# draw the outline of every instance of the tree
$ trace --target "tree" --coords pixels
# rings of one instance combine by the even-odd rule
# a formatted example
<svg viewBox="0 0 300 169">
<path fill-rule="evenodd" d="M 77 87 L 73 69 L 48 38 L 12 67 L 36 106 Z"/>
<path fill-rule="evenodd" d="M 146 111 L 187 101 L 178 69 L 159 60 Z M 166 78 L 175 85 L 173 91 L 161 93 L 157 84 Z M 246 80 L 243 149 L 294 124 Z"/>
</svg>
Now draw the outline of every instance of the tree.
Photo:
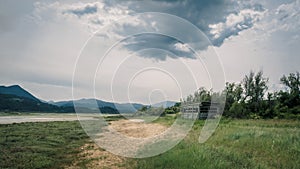
<svg viewBox="0 0 300 169">
<path fill-rule="evenodd" d="M 142 109 L 141 107 L 140 111 L 145 112 L 148 108 L 148 106 L 142 106 Z"/>
<path fill-rule="evenodd" d="M 268 78 L 264 78 L 263 76 L 263 72 L 261 71 L 260 71 L 255 75 L 256 74 L 252 71 L 250 71 L 249 75 L 246 75 L 242 82 L 243 86 L 245 90 L 245 95 L 244 99 L 245 101 L 249 101 L 251 103 L 257 102 L 263 100 L 263 98 L 265 94 L 265 92 L 268 88 L 267 84 L 268 82 Z"/>
<path fill-rule="evenodd" d="M 260 71 L 256 74 L 252 71 L 250 71 L 249 75 L 246 75 L 242 82 L 243 87 L 245 92 L 244 91 L 244 95 L 243 102 L 247 102 L 248 104 L 248 109 L 253 113 L 261 113 L 265 110 L 262 110 L 262 104 L 261 104 L 264 98 L 265 93 L 268 88 L 267 84 L 268 82 L 268 78 L 263 77 L 263 73 L 264 72 Z"/>
<path fill-rule="evenodd" d="M 203 87 L 201 87 L 196 91 L 195 91 L 193 95 L 188 95 L 184 101 L 182 102 L 185 103 L 198 103 L 204 101 L 210 101 L 211 99 L 211 95 L 212 91 L 211 90 L 207 90 Z"/>
<path fill-rule="evenodd" d="M 194 102 L 210 101 L 211 99 L 211 93 L 212 91 L 207 90 L 203 87 L 199 88 L 194 94 L 193 101 Z"/>
<path fill-rule="evenodd" d="M 243 89 L 240 84 L 231 83 L 227 82 L 226 84 L 226 88 L 224 92 L 226 92 L 226 101 L 224 111 L 224 115 L 227 116 L 233 116 L 231 115 L 230 115 L 230 111 L 229 111 L 234 102 L 240 102 L 242 96 L 243 90 Z"/>
<path fill-rule="evenodd" d="M 295 72 L 297 73 L 291 73 L 287 76 L 283 75 L 283 76 L 280 80 L 282 84 L 284 84 L 287 88 L 288 86 L 288 93 L 286 93 L 282 91 L 280 94 L 280 96 L 283 102 L 290 108 L 300 104 L 300 76 L 299 72 Z"/>
</svg>

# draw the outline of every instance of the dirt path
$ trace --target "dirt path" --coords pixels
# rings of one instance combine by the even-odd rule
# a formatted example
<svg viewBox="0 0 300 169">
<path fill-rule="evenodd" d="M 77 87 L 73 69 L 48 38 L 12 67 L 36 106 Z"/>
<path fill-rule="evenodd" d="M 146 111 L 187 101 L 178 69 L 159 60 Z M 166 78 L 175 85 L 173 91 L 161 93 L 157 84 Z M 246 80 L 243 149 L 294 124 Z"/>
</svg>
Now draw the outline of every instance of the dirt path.
<svg viewBox="0 0 300 169">
<path fill-rule="evenodd" d="M 83 165 L 89 168 L 104 168 L 121 169 L 126 168 L 125 163 L 126 158 L 118 156 L 102 149 L 93 142 L 92 141 L 81 148 L 82 152 L 78 155 L 80 160 L 67 168 L 82 168 Z M 159 124 L 151 123 L 145 123 L 139 120 L 121 120 L 117 121 L 111 121 L 109 127 L 121 134 L 128 136 L 126 137 L 143 138 L 152 137 L 161 133 L 167 129 L 167 127 Z M 135 164 L 131 164 L 131 166 L 133 165 Z"/>
</svg>

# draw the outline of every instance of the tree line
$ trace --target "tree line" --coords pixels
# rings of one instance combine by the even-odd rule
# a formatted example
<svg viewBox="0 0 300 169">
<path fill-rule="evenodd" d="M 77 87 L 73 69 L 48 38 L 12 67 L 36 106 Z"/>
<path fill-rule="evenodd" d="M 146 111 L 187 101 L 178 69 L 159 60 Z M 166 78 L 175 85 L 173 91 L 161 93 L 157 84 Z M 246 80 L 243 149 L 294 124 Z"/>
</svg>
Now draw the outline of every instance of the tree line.
<svg viewBox="0 0 300 169">
<path fill-rule="evenodd" d="M 195 102 L 207 101 L 211 101 L 213 96 L 219 97 L 223 94 L 226 98 L 224 109 L 223 116 L 231 118 L 249 118 L 258 119 L 277 118 L 300 119 L 300 76 L 299 72 L 293 73 L 288 74 L 290 75 L 284 75 L 280 78 L 280 82 L 285 88 L 278 91 L 269 91 L 268 82 L 269 78 L 263 76 L 263 70 L 256 73 L 250 70 L 250 73 L 243 78 L 241 82 L 237 83 L 231 83 L 227 82 L 225 89 L 221 92 L 214 92 L 212 89 L 208 90 L 202 87 L 198 89 L 195 93 L 188 96 L 180 102 L 181 104 Z"/>
</svg>

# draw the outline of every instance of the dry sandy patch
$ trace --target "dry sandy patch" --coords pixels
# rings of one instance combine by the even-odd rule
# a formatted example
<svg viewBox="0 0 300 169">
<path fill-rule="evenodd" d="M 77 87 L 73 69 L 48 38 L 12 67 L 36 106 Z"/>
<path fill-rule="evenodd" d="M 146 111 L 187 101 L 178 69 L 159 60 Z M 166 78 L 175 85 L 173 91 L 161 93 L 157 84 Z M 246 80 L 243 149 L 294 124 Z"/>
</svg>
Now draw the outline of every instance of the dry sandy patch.
<svg viewBox="0 0 300 169">
<path fill-rule="evenodd" d="M 71 169 L 76 168 L 81 168 L 83 161 L 88 168 L 105 168 L 118 169 L 122 169 L 126 168 L 125 163 L 126 158 L 113 154 L 99 147 L 98 145 L 91 141 L 79 149 L 81 149 L 81 152 L 79 155 L 79 161 L 74 163 L 72 166 L 65 167 Z M 158 135 L 163 132 L 168 128 L 160 124 L 152 123 L 146 123 L 141 120 L 119 120 L 117 121 L 111 121 L 108 127 L 114 130 L 119 133 L 128 136 L 126 137 L 143 138 L 152 137 Z"/>
</svg>

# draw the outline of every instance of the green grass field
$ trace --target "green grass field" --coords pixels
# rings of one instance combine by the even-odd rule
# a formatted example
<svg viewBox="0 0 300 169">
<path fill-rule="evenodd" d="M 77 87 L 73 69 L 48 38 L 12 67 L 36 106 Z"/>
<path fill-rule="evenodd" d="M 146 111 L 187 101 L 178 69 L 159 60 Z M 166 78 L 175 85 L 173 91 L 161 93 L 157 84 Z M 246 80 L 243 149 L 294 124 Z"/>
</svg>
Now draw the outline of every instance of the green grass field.
<svg viewBox="0 0 300 169">
<path fill-rule="evenodd" d="M 199 132 L 205 121 L 197 121 L 192 130 L 186 138 L 171 150 L 163 154 L 154 157 L 142 159 L 126 159 L 124 166 L 128 168 L 164 168 L 170 169 L 201 168 L 293 168 L 297 169 L 300 168 L 300 121 L 286 120 L 228 120 L 226 119 L 221 121 L 220 125 L 214 134 L 206 143 L 202 144 L 198 143 Z M 71 164 L 78 159 L 77 154 L 80 153 L 80 147 L 90 141 L 81 128 L 79 122 L 46 122 L 44 123 L 27 123 L 4 125 L 0 125 L 0 168 L 62 168 Z M 174 120 L 174 117 L 166 116 L 155 121 L 165 125 L 170 125 L 170 121 Z"/>
<path fill-rule="evenodd" d="M 171 169 L 182 168 L 251 168 L 300 168 L 300 121 L 274 120 L 222 120 L 218 128 L 211 138 L 206 143 L 202 144 L 198 143 L 198 139 L 201 128 L 204 124 L 204 121 L 197 121 L 189 135 L 179 144 L 171 150 L 159 156 L 138 160 L 136 168 L 167 168 Z M 161 122 L 166 123 L 165 119 L 160 119 Z"/>
<path fill-rule="evenodd" d="M 79 153 L 79 149 L 84 143 L 88 141 L 88 138 L 78 122 L 40 122 L 38 123 L 4 124 L 0 125 L 0 168 L 60 168 L 72 164 L 73 160 L 77 160 L 77 154 Z"/>
</svg>

